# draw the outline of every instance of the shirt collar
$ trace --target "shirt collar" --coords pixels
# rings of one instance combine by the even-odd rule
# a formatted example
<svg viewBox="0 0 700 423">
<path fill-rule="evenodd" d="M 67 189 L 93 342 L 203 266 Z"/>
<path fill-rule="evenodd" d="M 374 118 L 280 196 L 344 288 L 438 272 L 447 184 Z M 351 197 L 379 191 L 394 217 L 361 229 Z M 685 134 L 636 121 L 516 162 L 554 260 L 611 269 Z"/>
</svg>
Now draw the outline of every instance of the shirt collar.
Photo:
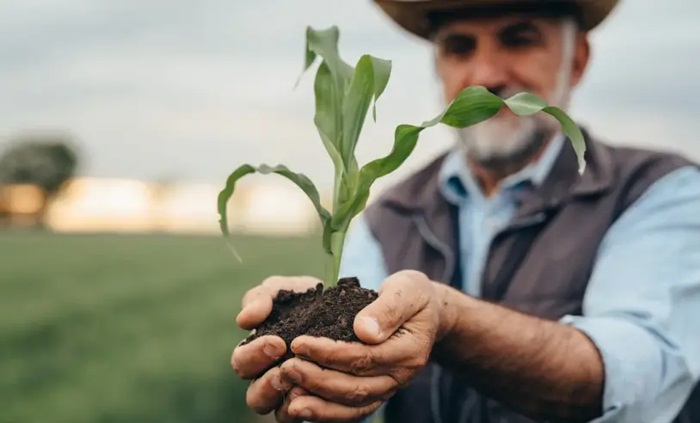
<svg viewBox="0 0 700 423">
<path fill-rule="evenodd" d="M 448 201 L 454 204 L 458 204 L 470 195 L 484 196 L 466 160 L 464 152 L 461 148 L 455 148 L 446 158 L 440 170 L 439 181 L 441 192 Z M 566 138 L 562 134 L 550 142 L 538 160 L 530 164 L 518 172 L 505 178 L 499 185 L 499 191 L 511 191 L 516 189 L 524 183 L 530 183 L 535 186 L 541 185 L 553 166 Z"/>
</svg>

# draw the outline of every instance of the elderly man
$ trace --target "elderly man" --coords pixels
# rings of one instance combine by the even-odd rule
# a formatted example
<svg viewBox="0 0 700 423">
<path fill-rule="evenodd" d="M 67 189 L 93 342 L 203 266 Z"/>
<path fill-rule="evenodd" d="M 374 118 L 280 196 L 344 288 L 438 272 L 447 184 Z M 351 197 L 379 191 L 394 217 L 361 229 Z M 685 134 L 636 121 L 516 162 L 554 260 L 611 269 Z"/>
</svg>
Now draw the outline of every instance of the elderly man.
<svg viewBox="0 0 700 423">
<path fill-rule="evenodd" d="M 353 327 L 364 344 L 345 344 L 302 336 L 291 344 L 296 357 L 274 366 L 287 349 L 281 338 L 265 337 L 235 349 L 231 362 L 238 375 L 249 380 L 248 405 L 258 413 L 274 412 L 279 421 L 360 421 L 374 414 L 382 414 L 386 423 L 433 423 L 565 421 L 683 423 L 700 422 L 700 393 L 695 389 L 700 372 L 700 170 L 678 155 L 606 145 L 587 132 L 587 172 L 578 177 L 574 152 L 553 122 L 542 115 L 521 119 L 506 111 L 483 123 L 458 132 L 455 147 L 398 185 L 370 206 L 354 226 L 346 247 L 342 274 L 359 277 L 364 285 L 380 290 L 380 297 L 359 314 Z M 523 0 L 507 4 L 482 0 L 376 0 L 380 7 L 403 28 L 433 42 L 436 67 L 447 103 L 466 86 L 481 85 L 502 96 L 528 90 L 563 108 L 586 72 L 590 54 L 587 32 L 598 25 L 614 7 L 616 0 L 565 1 Z M 266 317 L 277 289 L 303 289 L 317 282 L 313 278 L 274 278 L 248 292 L 237 321 L 241 327 L 251 329 Z"/>
</svg>

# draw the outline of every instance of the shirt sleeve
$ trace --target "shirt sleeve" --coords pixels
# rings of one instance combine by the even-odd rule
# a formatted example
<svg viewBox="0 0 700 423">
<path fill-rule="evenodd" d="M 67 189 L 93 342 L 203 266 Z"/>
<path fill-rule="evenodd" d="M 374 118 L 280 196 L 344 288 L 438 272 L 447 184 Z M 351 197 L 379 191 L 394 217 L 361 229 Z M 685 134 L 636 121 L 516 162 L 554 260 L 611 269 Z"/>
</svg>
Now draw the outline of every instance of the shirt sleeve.
<svg viewBox="0 0 700 423">
<path fill-rule="evenodd" d="M 583 304 L 583 316 L 566 316 L 561 322 L 575 326 L 588 336 L 598 348 L 605 366 L 604 413 L 595 423 L 671 422 L 681 409 L 700 376 L 700 251 L 700 169 L 684 168 L 665 176 L 654 184 L 630 207 L 625 211 L 611 228 L 602 243 Z"/>
<path fill-rule="evenodd" d="M 381 247 L 377 240 L 373 236 L 363 215 L 359 215 L 353 222 L 347 234 L 342 254 L 339 273 L 341 277 L 357 277 L 362 287 L 375 290 L 378 290 L 382 283 L 388 276 Z"/>
</svg>

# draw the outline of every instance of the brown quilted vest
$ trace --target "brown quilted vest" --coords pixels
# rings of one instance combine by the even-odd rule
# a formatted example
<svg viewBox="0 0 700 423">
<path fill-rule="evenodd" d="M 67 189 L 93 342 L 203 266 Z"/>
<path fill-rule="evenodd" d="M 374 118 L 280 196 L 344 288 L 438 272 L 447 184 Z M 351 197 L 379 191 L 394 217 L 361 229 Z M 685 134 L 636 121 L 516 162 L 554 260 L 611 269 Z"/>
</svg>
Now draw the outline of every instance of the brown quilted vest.
<svg viewBox="0 0 700 423">
<path fill-rule="evenodd" d="M 492 243 L 482 279 L 482 298 L 543 318 L 556 320 L 567 314 L 581 315 L 583 299 L 598 247 L 607 231 L 621 213 L 628 207 L 655 181 L 669 172 L 692 163 L 678 156 L 638 149 L 613 147 L 592 140 L 584 130 L 587 141 L 587 171 L 579 178 L 574 152 L 567 141 L 544 183 L 522 198 L 515 216 L 508 228 L 498 234 Z M 438 188 L 438 172 L 443 160 L 443 155 L 369 206 L 365 213 L 370 229 L 382 247 L 387 269 L 391 273 L 404 269 L 418 269 L 434 280 L 461 287 L 460 262 L 457 253 L 456 209 L 442 197 Z M 534 422 L 458 383 L 436 363 L 429 363 L 409 384 L 387 402 L 384 418 L 385 423 L 528 423 Z M 700 386 L 694 392 L 674 423 L 700 422 Z"/>
</svg>

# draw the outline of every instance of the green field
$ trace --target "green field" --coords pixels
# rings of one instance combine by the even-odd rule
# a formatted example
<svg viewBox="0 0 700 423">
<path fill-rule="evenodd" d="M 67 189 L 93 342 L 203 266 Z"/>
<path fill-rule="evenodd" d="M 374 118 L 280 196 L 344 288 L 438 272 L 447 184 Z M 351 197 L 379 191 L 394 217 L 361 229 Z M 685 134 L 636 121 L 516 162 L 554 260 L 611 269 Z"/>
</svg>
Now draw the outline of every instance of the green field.
<svg viewBox="0 0 700 423">
<path fill-rule="evenodd" d="M 229 365 L 231 350 L 245 334 L 234 326 L 243 291 L 270 274 L 322 274 L 322 257 L 317 239 L 293 239 L 237 238 L 236 245 L 245 262 L 241 265 L 235 260 L 220 237 L 203 237 L 91 235 L 52 235 L 32 233 L 0 232 L 0 423 L 65 422 L 75 423 L 160 422 L 251 422 L 256 420 L 245 408 L 245 383 L 237 379 Z"/>
</svg>

